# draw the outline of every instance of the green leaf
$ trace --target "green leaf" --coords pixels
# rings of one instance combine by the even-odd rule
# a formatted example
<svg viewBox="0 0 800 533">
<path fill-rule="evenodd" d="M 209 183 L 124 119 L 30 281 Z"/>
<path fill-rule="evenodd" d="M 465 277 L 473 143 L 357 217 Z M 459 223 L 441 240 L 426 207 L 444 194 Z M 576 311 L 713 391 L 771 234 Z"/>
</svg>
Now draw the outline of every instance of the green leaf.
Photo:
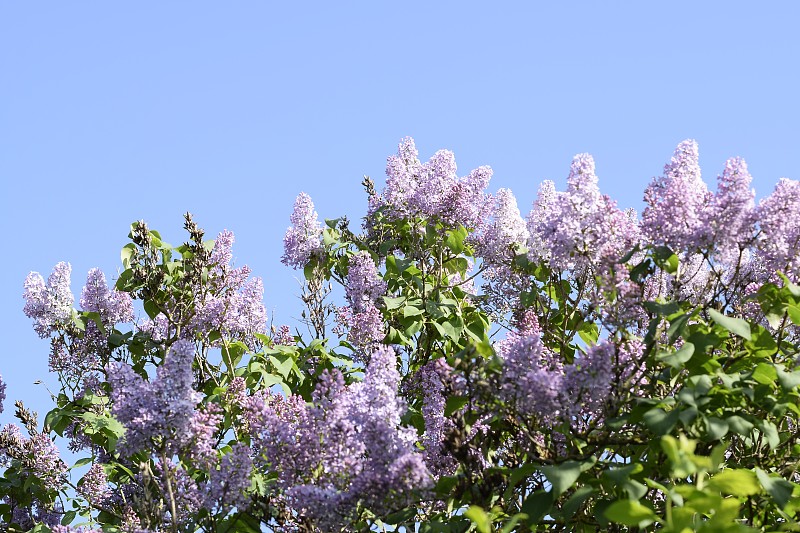
<svg viewBox="0 0 800 533">
<path fill-rule="evenodd" d="M 552 492 L 538 491 L 529 495 L 522 504 L 520 510 L 524 513 L 528 515 L 527 523 L 532 526 L 538 524 L 550 511 L 554 500 Z"/>
<path fill-rule="evenodd" d="M 597 325 L 593 322 L 584 322 L 581 327 L 578 333 L 580 337 L 586 344 L 590 346 L 595 344 L 599 336 L 599 329 Z"/>
<path fill-rule="evenodd" d="M 660 408 L 655 408 L 646 412 L 643 416 L 644 421 L 647 426 L 659 436 L 664 435 L 670 432 L 677 422 L 679 418 L 679 412 L 674 409 L 672 411 L 668 412 Z"/>
<path fill-rule="evenodd" d="M 719 440 L 727 434 L 729 430 L 729 426 L 728 422 L 716 417 L 709 417 L 705 420 L 706 424 L 707 437 L 712 440 Z"/>
<path fill-rule="evenodd" d="M 673 368 L 678 369 L 682 368 L 685 363 L 689 361 L 694 353 L 695 349 L 694 345 L 689 342 L 685 342 L 681 348 L 674 352 L 657 354 L 656 359 L 661 361 Z"/>
<path fill-rule="evenodd" d="M 759 363 L 753 371 L 751 376 L 754 381 L 764 385 L 773 385 L 779 376 L 775 367 L 766 363 Z"/>
<path fill-rule="evenodd" d="M 88 457 L 86 458 L 82 458 L 75 462 L 75 463 L 72 468 L 78 468 L 87 464 L 88 464 L 92 463 L 93 459 Z"/>
<path fill-rule="evenodd" d="M 295 365 L 295 361 L 291 356 L 287 355 L 274 356 L 270 355 L 269 359 L 273 366 L 276 370 L 285 380 L 289 375 Z"/>
<path fill-rule="evenodd" d="M 130 263 L 131 257 L 135 254 L 137 248 L 135 244 L 129 243 L 122 248 L 121 253 L 121 261 L 125 269 L 127 269 L 130 267 Z"/>
<path fill-rule="evenodd" d="M 795 284 L 783 273 L 779 272 L 778 275 L 782 278 L 784 287 L 789 290 L 790 294 L 796 298 L 800 298 L 800 287 Z"/>
<path fill-rule="evenodd" d="M 740 497 L 750 496 L 759 493 L 761 488 L 758 482 L 756 475 L 753 471 L 744 469 L 726 469 L 712 477 L 708 482 L 709 487 L 722 493 Z"/>
<path fill-rule="evenodd" d="M 786 307 L 786 311 L 791 321 L 796 325 L 800 325 L 800 307 L 790 304 Z"/>
<path fill-rule="evenodd" d="M 641 463 L 633 463 L 622 467 L 608 469 L 603 474 L 616 483 L 616 484 L 620 484 L 629 479 L 631 475 L 644 471 Z"/>
<path fill-rule="evenodd" d="M 405 296 L 395 297 L 390 297 L 384 296 L 383 299 L 386 305 L 387 310 L 396 309 L 400 307 L 405 303 L 407 299 Z"/>
<path fill-rule="evenodd" d="M 776 503 L 782 509 L 786 506 L 790 499 L 795 485 L 789 481 L 777 475 L 770 475 L 759 468 L 755 468 L 755 473 L 759 482 Z"/>
<path fill-rule="evenodd" d="M 486 512 L 478 506 L 472 505 L 467 510 L 464 515 L 472 521 L 479 533 L 491 533 L 491 520 Z"/>
<path fill-rule="evenodd" d="M 752 423 L 738 415 L 727 416 L 726 420 L 730 429 L 736 433 L 743 436 L 748 436 L 751 432 L 754 426 Z"/>
<path fill-rule="evenodd" d="M 62 518 L 60 523 L 65 526 L 69 525 L 75 518 L 77 514 L 75 510 L 72 510 L 65 512 L 63 517 Z"/>
<path fill-rule="evenodd" d="M 448 232 L 446 240 L 446 244 L 454 254 L 461 254 L 464 250 L 464 241 L 467 235 L 467 231 L 462 227 L 457 228 L 459 229 L 453 230 Z"/>
<path fill-rule="evenodd" d="M 774 423 L 768 420 L 764 420 L 760 423 L 759 428 L 767 441 L 767 443 L 771 448 L 776 449 L 780 444 L 780 439 L 779 434 L 777 428 Z"/>
<path fill-rule="evenodd" d="M 567 461 L 558 465 L 546 466 L 540 468 L 552 485 L 552 491 L 555 496 L 559 496 L 569 489 L 576 482 L 582 471 L 582 464 L 575 461 Z"/>
<path fill-rule="evenodd" d="M 447 417 L 458 411 L 468 403 L 470 399 L 468 396 L 460 396 L 454 395 L 448 397 L 446 401 L 444 412 L 444 416 Z"/>
<path fill-rule="evenodd" d="M 404 318 L 412 316 L 418 316 L 423 314 L 424 310 L 417 307 L 410 305 L 406 305 L 408 306 L 403 307 L 403 314 Z"/>
<path fill-rule="evenodd" d="M 645 527 L 656 521 L 657 517 L 653 510 L 637 501 L 627 500 L 620 500 L 611 504 L 605 511 L 605 517 L 613 522 L 634 527 Z"/>
<path fill-rule="evenodd" d="M 749 323 L 743 319 L 727 316 L 713 309 L 709 309 L 708 312 L 710 317 L 719 325 L 731 332 L 747 340 L 751 340 L 751 331 Z"/>
<path fill-rule="evenodd" d="M 786 372 L 782 367 L 776 367 L 777 374 L 778 380 L 782 388 L 788 390 L 792 390 L 800 385 L 800 371 Z"/>
<path fill-rule="evenodd" d="M 144 309 L 148 315 L 150 319 L 155 319 L 157 315 L 161 312 L 157 304 L 151 300 L 145 300 L 143 304 Z"/>
</svg>

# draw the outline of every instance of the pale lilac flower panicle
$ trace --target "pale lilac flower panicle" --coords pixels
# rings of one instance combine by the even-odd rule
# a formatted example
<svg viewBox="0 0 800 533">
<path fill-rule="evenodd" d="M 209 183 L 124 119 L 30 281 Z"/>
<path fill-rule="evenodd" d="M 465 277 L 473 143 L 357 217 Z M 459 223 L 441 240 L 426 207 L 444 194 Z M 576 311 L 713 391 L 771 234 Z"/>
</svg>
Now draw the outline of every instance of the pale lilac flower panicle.
<svg viewBox="0 0 800 533">
<path fill-rule="evenodd" d="M 0 377 L 0 413 L 2 413 L 4 409 L 4 402 L 6 398 L 6 385 L 3 380 L 1 374 Z"/>
<path fill-rule="evenodd" d="M 387 177 L 386 186 L 382 196 L 386 205 L 390 207 L 395 218 L 401 218 L 408 214 L 408 205 L 418 186 L 421 165 L 418 156 L 418 152 L 412 138 L 406 137 L 398 144 L 398 153 L 387 158 L 386 173 Z"/>
<path fill-rule="evenodd" d="M 556 201 L 559 195 L 555 188 L 554 182 L 550 180 L 545 180 L 540 184 L 537 197 L 533 204 L 532 209 L 527 218 L 526 223 L 529 234 L 528 246 L 529 250 L 528 255 L 529 260 L 533 262 L 549 261 L 551 256 L 550 243 L 545 236 L 545 230 L 548 220 L 553 216 L 551 211 L 557 208 Z"/>
<path fill-rule="evenodd" d="M 281 262 L 296 269 L 304 267 L 312 256 L 321 250 L 322 228 L 310 196 L 305 193 L 300 193 L 296 199 L 293 212 L 290 218 L 292 225 L 288 228 L 284 238 L 284 252 Z"/>
<path fill-rule="evenodd" d="M 716 248 L 716 256 L 724 265 L 735 266 L 740 258 L 740 254 L 753 240 L 755 220 L 755 192 L 750 187 L 752 179 L 742 158 L 732 158 L 727 161 L 723 174 L 718 177 L 718 188 L 707 211 L 709 218 L 705 221 L 709 240 L 708 245 Z"/>
<path fill-rule="evenodd" d="M 163 363 L 158 369 L 156 379 L 152 382 L 145 381 L 128 365 L 117 363 L 108 367 L 108 380 L 112 387 L 112 414 L 125 427 L 126 431 L 120 444 L 121 451 L 129 455 L 148 448 L 155 443 L 175 453 L 194 441 L 196 427 L 192 424 L 197 413 L 195 407 L 202 397 L 193 388 L 192 362 L 194 357 L 194 343 L 182 340 L 174 343 Z"/>
<path fill-rule="evenodd" d="M 94 463 L 89 469 L 82 479 L 77 488 L 77 492 L 86 498 L 93 505 L 104 505 L 107 499 L 111 496 L 111 492 L 105 472 L 102 464 L 98 463 Z"/>
<path fill-rule="evenodd" d="M 242 443 L 237 443 L 232 447 L 231 452 L 222 457 L 218 468 L 210 469 L 210 476 L 204 506 L 209 509 L 217 508 L 225 512 L 234 506 L 242 512 L 246 509 L 249 502 L 246 493 L 250 486 L 250 476 L 253 466 L 253 462 L 250 456 L 250 449 Z"/>
<path fill-rule="evenodd" d="M 572 416 L 584 415 L 596 413 L 602 408 L 609 395 L 614 365 L 615 345 L 609 341 L 604 341 L 599 344 L 590 347 L 586 353 L 577 357 L 572 365 L 566 367 L 565 382 L 565 391 L 564 400 L 571 399 L 569 410 Z"/>
<path fill-rule="evenodd" d="M 358 504 L 377 512 L 385 511 L 387 502 L 407 502 L 411 491 L 428 487 L 431 477 L 414 446 L 417 431 L 400 426 L 400 418 L 407 407 L 396 391 L 400 380 L 395 351 L 388 347 L 379 347 L 371 353 L 363 382 L 346 386 L 339 371 L 335 370 L 323 374 L 313 394 L 313 403 L 309 406 L 297 395 L 286 398 L 266 392 L 252 396 L 247 400 L 246 417 L 257 457 L 268 464 L 278 475 L 278 485 L 286 490 L 287 499 L 297 512 L 313 521 L 316 527 L 324 529 L 343 526 Z"/>
<path fill-rule="evenodd" d="M 293 346 L 295 344 L 295 340 L 288 325 L 283 324 L 279 327 L 275 333 L 272 338 L 273 345 Z"/>
<path fill-rule="evenodd" d="M 454 154 L 447 150 L 440 150 L 426 163 L 420 163 L 413 139 L 407 137 L 400 142 L 398 154 L 388 157 L 386 171 L 387 177 L 386 186 L 381 196 L 371 200 L 370 214 L 382 206 L 390 218 L 397 219 L 419 216 L 439 219 L 451 226 L 476 227 L 485 215 L 489 205 L 484 191 L 492 174 L 491 168 L 485 166 L 474 170 L 465 178 L 458 178 Z"/>
<path fill-rule="evenodd" d="M 26 301 L 24 308 L 24 314 L 35 321 L 34 328 L 41 338 L 46 338 L 59 327 L 69 321 L 73 310 L 74 297 L 70 289 L 70 281 L 71 267 L 69 263 L 60 262 L 54 268 L 46 284 L 40 274 L 32 271 L 27 277 L 24 284 L 25 290 L 23 296 Z"/>
<path fill-rule="evenodd" d="M 562 400 L 563 367 L 544 346 L 541 340 L 540 331 L 536 328 L 519 334 L 512 332 L 503 340 L 496 344 L 495 349 L 503 361 L 502 385 L 500 394 L 505 400 L 514 404 L 519 412 L 524 415 L 534 415 L 545 421 L 554 421 L 562 414 L 564 407 Z"/>
<path fill-rule="evenodd" d="M 467 228 L 478 228 L 490 214 L 493 200 L 485 192 L 493 173 L 492 169 L 488 166 L 482 166 L 473 170 L 465 177 L 455 182 L 452 186 L 444 202 L 446 209 L 442 212 L 442 216 L 445 221 L 454 226 L 460 224 Z"/>
<path fill-rule="evenodd" d="M 704 240 L 706 213 L 711 195 L 701 177 L 697 143 L 692 140 L 686 140 L 679 144 L 670 163 L 665 166 L 663 176 L 654 179 L 645 192 L 644 199 L 647 205 L 642 216 L 642 229 L 645 236 L 652 244 L 669 246 L 677 252 L 694 252 L 701 248 Z"/>
<path fill-rule="evenodd" d="M 444 416 L 446 400 L 446 382 L 453 371 L 443 358 L 438 358 L 422 367 L 415 376 L 415 380 L 422 394 L 423 401 L 421 410 L 425 423 L 425 432 L 421 440 L 424 451 L 425 464 L 434 476 L 452 475 L 458 466 L 456 461 L 447 451 L 445 447 L 445 439 L 454 426 L 452 421 Z"/>
<path fill-rule="evenodd" d="M 362 312 L 355 312 L 351 306 L 339 307 L 336 312 L 336 318 L 337 326 L 333 331 L 340 335 L 346 334 L 350 343 L 357 347 L 363 348 L 375 343 L 380 342 L 385 336 L 385 330 L 381 311 L 371 302 L 362 303 Z"/>
<path fill-rule="evenodd" d="M 228 230 L 222 230 L 218 235 L 214 242 L 214 246 L 211 253 L 210 262 L 218 273 L 222 274 L 226 273 L 231 269 L 230 264 L 233 256 L 232 249 L 235 239 L 234 233 Z"/>
<path fill-rule="evenodd" d="M 420 213 L 428 215 L 442 215 L 446 208 L 444 202 L 449 192 L 457 181 L 457 168 L 453 152 L 446 150 L 438 150 L 430 160 L 421 167 L 419 181 L 409 202 Z"/>
<path fill-rule="evenodd" d="M 782 178 L 771 195 L 760 202 L 758 209 L 759 226 L 761 230 L 758 245 L 761 258 L 769 271 L 782 270 L 797 282 L 800 271 L 800 216 L 800 181 Z"/>
<path fill-rule="evenodd" d="M 495 204 L 491 222 L 484 226 L 477 237 L 477 246 L 478 252 L 483 258 L 485 263 L 492 266 L 490 274 L 495 274 L 495 270 L 509 263 L 514 256 L 514 245 L 525 246 L 530 236 L 528 230 L 518 208 L 516 199 L 510 189 L 500 189 L 495 196 Z"/>
<path fill-rule="evenodd" d="M 363 312 L 369 304 L 373 304 L 386 292 L 387 284 L 380 276 L 373 260 L 368 252 L 361 251 L 350 258 L 345 290 L 347 299 L 356 313 Z"/>
<path fill-rule="evenodd" d="M 133 321 L 133 304 L 130 294 L 111 289 L 107 285 L 105 276 L 100 269 L 94 268 L 88 272 L 86 284 L 82 291 L 80 302 L 81 310 L 98 313 L 105 327 L 112 327 L 116 324 Z"/>
</svg>

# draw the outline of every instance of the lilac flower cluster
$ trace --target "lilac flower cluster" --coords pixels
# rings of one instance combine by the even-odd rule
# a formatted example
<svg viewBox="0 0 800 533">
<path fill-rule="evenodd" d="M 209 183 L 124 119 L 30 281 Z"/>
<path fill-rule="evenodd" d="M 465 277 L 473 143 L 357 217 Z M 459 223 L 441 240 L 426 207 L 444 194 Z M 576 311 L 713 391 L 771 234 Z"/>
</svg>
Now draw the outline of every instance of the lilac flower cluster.
<svg viewBox="0 0 800 533">
<path fill-rule="evenodd" d="M 335 320 L 337 325 L 333 332 L 340 335 L 346 334 L 349 342 L 355 346 L 360 348 L 364 348 L 381 341 L 385 335 L 385 329 L 382 315 L 380 311 L 373 303 L 365 306 L 364 310 L 358 313 L 354 313 L 352 307 L 348 306 L 337 308 Z"/>
<path fill-rule="evenodd" d="M 557 270 L 573 270 L 580 273 L 590 266 L 616 261 L 639 241 L 638 227 L 628 216 L 617 208 L 615 202 L 600 193 L 593 159 L 587 154 L 580 154 L 573 159 L 566 192 L 558 193 L 550 182 L 543 183 L 533 210 L 528 216 L 529 254 L 532 260 L 548 260 Z"/>
<path fill-rule="evenodd" d="M 1 374 L 0 377 L 0 413 L 2 413 L 4 409 L 4 402 L 6 398 L 6 385 L 3 380 Z"/>
<path fill-rule="evenodd" d="M 572 364 L 564 364 L 559 357 L 544 346 L 541 340 L 541 333 L 535 320 L 526 320 L 525 329 L 518 332 L 510 332 L 507 338 L 495 344 L 495 350 L 504 361 L 501 388 L 501 396 L 516 407 L 517 411 L 524 416 L 535 416 L 541 421 L 549 424 L 565 421 L 574 421 L 576 417 L 597 416 L 608 397 L 614 372 L 615 344 L 605 341 L 590 347 L 585 354 L 577 356 Z"/>
<path fill-rule="evenodd" d="M 800 220 L 797 215 L 800 211 L 800 182 L 783 178 L 778 183 L 772 194 L 761 201 L 757 209 L 759 225 L 761 231 L 758 243 L 758 249 L 767 270 L 771 271 L 782 270 L 796 279 L 800 274 Z"/>
<path fill-rule="evenodd" d="M 163 449 L 171 456 L 179 452 L 195 440 L 192 423 L 198 412 L 195 408 L 202 396 L 193 389 L 193 377 L 192 364 L 195 352 L 193 343 L 181 339 L 173 345 L 158 370 L 156 380 L 147 382 L 128 365 L 114 362 L 107 370 L 109 382 L 111 386 L 112 414 L 125 428 L 125 434 L 119 445 L 119 451 L 128 456 L 142 450 Z"/>
<path fill-rule="evenodd" d="M 665 166 L 663 177 L 655 178 L 645 191 L 644 200 L 648 204 L 642 215 L 642 230 L 649 242 L 658 245 L 665 245 L 677 250 L 695 250 L 703 240 L 705 208 L 711 198 L 711 194 L 702 180 L 699 164 L 699 155 L 697 143 L 692 140 L 686 140 L 679 144 L 670 162 Z"/>
<path fill-rule="evenodd" d="M 382 279 L 372 258 L 368 252 L 361 251 L 351 256 L 345 286 L 346 297 L 350 305 L 337 309 L 335 333 L 342 335 L 347 334 L 348 339 L 353 345 L 363 348 L 380 341 L 385 335 L 382 315 L 376 304 L 380 297 L 386 292 L 387 284 Z"/>
<path fill-rule="evenodd" d="M 86 282 L 81 294 L 80 305 L 83 311 L 99 313 L 103 326 L 109 328 L 118 323 L 130 322 L 133 318 L 133 303 L 129 294 L 110 289 L 107 285 L 105 276 L 100 269 L 94 268 L 89 271 Z"/>
<path fill-rule="evenodd" d="M 111 490 L 108 483 L 108 479 L 102 464 L 98 463 L 94 463 L 83 477 L 77 488 L 77 492 L 84 497 L 93 505 L 104 505 L 111 495 Z"/>
<path fill-rule="evenodd" d="M 387 285 L 381 277 L 372 258 L 368 252 L 360 251 L 350 258 L 345 288 L 347 299 L 355 312 L 362 312 L 368 304 L 374 305 L 377 300 L 386 293 Z"/>
<path fill-rule="evenodd" d="M 428 487 L 431 477 L 421 454 L 415 450 L 416 431 L 400 426 L 400 417 L 405 411 L 405 403 L 396 395 L 400 377 L 396 367 L 396 355 L 390 347 L 379 347 L 372 354 L 362 382 L 346 386 L 339 370 L 324 373 L 313 394 L 313 403 L 309 406 L 298 396 L 283 397 L 267 392 L 250 397 L 246 409 L 246 419 L 259 462 L 277 474 L 279 483 L 295 513 L 314 522 L 316 527 L 325 530 L 339 526 L 350 518 L 359 503 L 375 512 L 381 512 L 400 502 L 406 502 L 415 490 Z"/>
<path fill-rule="evenodd" d="M 371 199 L 370 214 L 381 207 L 389 217 L 395 219 L 420 216 L 439 219 L 451 226 L 462 225 L 469 228 L 477 227 L 486 215 L 490 205 L 490 198 L 484 193 L 492 175 L 492 170 L 488 166 L 483 166 L 470 172 L 466 177 L 458 178 L 454 154 L 447 150 L 440 150 L 426 163 L 421 163 L 418 158 L 418 153 L 413 139 L 407 137 L 400 142 L 397 155 L 390 156 L 387 161 L 386 173 L 387 177 L 386 186 L 380 197 Z"/>
<path fill-rule="evenodd" d="M 416 386 L 420 389 L 423 401 L 421 410 L 425 423 L 425 431 L 421 440 L 424 451 L 425 464 L 434 476 L 453 475 L 458 465 L 457 461 L 446 451 L 445 440 L 454 427 L 453 421 L 444 416 L 448 385 L 453 379 L 453 370 L 443 358 L 438 358 L 419 369 L 414 377 Z"/>
<path fill-rule="evenodd" d="M 272 342 L 273 346 L 277 345 L 290 346 L 295 344 L 295 340 L 288 325 L 283 324 L 278 329 L 277 327 L 277 331 L 273 330 Z"/>
<path fill-rule="evenodd" d="M 32 272 L 26 277 L 23 296 L 26 301 L 24 308 L 24 314 L 35 321 L 34 329 L 41 338 L 47 337 L 70 319 L 73 311 L 74 297 L 70 289 L 71 264 L 60 261 L 54 268 L 46 283 L 41 275 L 37 272 Z"/>
<path fill-rule="evenodd" d="M 53 442 L 46 434 L 29 431 L 30 437 L 23 436 L 18 426 L 9 423 L 0 432 L 0 466 L 16 468 L 24 482 L 34 481 L 43 492 L 53 494 L 63 489 L 68 469 Z M 25 529 L 29 529 L 39 522 L 51 526 L 58 523 L 63 513 L 59 505 L 48 498 L 41 500 L 35 496 L 24 505 L 7 495 L 2 501 L 10 506 L 12 511 L 12 521 Z"/>
<path fill-rule="evenodd" d="M 263 301 L 263 281 L 259 277 L 248 278 L 251 272 L 247 265 L 234 269 L 231 264 L 234 236 L 232 232 L 225 230 L 218 235 L 211 253 L 208 280 L 204 286 L 194 287 L 194 312 L 189 321 L 181 331 L 181 337 L 185 339 L 199 338 L 213 346 L 221 345 L 221 340 L 214 341 L 210 337 L 210 332 L 217 332 L 227 339 L 239 340 L 254 348 L 258 345 L 256 334 L 266 334 L 267 313 Z M 150 320 L 146 320 L 138 324 L 139 330 L 148 334 L 155 342 L 163 342 L 169 338 L 172 333 L 169 321 L 163 313 Z"/>
<path fill-rule="evenodd" d="M 322 228 L 310 196 L 303 192 L 298 195 L 295 201 L 293 213 L 289 216 L 292 225 L 288 228 L 284 237 L 284 253 L 281 259 L 282 263 L 295 269 L 302 268 L 307 264 L 312 255 L 320 252 L 321 246 Z"/>
<path fill-rule="evenodd" d="M 489 267 L 485 276 L 490 279 L 507 275 L 508 265 L 515 254 L 515 246 L 525 246 L 530 236 L 525 222 L 522 218 L 512 191 L 508 189 L 500 189 L 496 194 L 491 219 L 480 228 L 475 239 L 477 252 Z"/>
</svg>

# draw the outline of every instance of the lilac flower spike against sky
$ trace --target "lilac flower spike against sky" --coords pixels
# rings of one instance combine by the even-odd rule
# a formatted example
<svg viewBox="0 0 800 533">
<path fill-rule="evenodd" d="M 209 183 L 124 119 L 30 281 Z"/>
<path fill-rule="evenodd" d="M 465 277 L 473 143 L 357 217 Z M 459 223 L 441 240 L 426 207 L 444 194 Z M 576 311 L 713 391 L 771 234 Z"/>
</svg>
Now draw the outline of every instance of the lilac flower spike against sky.
<svg viewBox="0 0 800 533">
<path fill-rule="evenodd" d="M 26 279 L 24 297 L 26 301 L 24 309 L 25 315 L 34 320 L 36 332 L 43 338 L 47 337 L 59 325 L 67 321 L 70 317 L 73 309 L 74 297 L 70 288 L 71 267 L 69 263 L 59 262 L 54 268 L 46 284 L 39 272 L 31 272 Z"/>
<path fill-rule="evenodd" d="M 322 228 L 320 224 L 311 198 L 305 193 L 300 193 L 295 201 L 294 208 L 290 218 L 292 225 L 288 228 L 284 237 L 284 253 L 281 261 L 286 265 L 296 269 L 304 266 L 312 255 L 320 249 L 321 243 Z"/>
</svg>

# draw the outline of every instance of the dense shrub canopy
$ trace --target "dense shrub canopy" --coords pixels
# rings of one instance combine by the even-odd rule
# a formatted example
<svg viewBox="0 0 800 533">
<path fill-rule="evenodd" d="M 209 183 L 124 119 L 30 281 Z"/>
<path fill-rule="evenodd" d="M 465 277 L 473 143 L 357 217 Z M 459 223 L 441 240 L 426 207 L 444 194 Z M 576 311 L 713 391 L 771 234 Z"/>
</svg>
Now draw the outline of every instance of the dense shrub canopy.
<svg viewBox="0 0 800 533">
<path fill-rule="evenodd" d="M 59 262 L 47 280 L 32 272 L 24 282 L 25 311 L 39 336 L 50 341 L 50 367 L 61 383 L 55 406 L 41 421 L 17 401 L 16 423 L 0 430 L 0 530 L 65 532 L 78 530 L 208 532 L 400 530 L 427 531 L 560 530 L 758 531 L 799 530 L 800 374 L 796 364 L 800 308 L 800 183 L 785 179 L 756 206 L 745 161 L 729 159 L 712 193 L 701 178 L 696 143 L 686 140 L 646 190 L 643 214 L 622 210 L 599 190 L 593 158 L 585 153 L 573 158 L 565 192 L 546 181 L 525 220 L 510 189 L 487 193 L 492 169 L 483 166 L 459 178 L 453 153 L 443 149 L 422 163 L 410 138 L 388 160 L 383 190 L 366 178 L 367 212 L 359 229 L 344 218 L 320 221 L 308 194 L 298 195 L 284 241 L 283 264 L 304 272 L 304 324 L 268 328 L 261 281 L 245 266 L 231 265 L 234 234 L 225 230 L 210 242 L 188 213 L 185 217 L 186 243 L 173 248 L 143 222 L 135 222 L 121 256 L 124 269 L 111 288 L 101 270 L 90 270 L 76 309 L 70 287 L 71 265 Z M 55 446 L 55 435 L 80 459 L 68 466 Z"/>
</svg>

